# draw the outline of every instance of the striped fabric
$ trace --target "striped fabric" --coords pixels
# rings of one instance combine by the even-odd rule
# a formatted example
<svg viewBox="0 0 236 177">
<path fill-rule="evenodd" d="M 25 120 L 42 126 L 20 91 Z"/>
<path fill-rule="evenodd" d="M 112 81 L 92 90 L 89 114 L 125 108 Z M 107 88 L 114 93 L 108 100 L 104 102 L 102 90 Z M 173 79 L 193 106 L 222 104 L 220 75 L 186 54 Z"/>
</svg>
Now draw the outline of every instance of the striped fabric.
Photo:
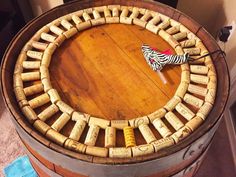
<svg viewBox="0 0 236 177">
<path fill-rule="evenodd" d="M 142 44 L 142 50 L 144 57 L 145 58 L 147 62 L 154 71 L 158 70 L 162 70 L 163 66 L 167 64 L 182 64 L 188 61 L 189 57 L 189 55 L 190 54 L 186 53 L 183 55 L 168 55 L 160 53 L 155 50 L 154 50 L 149 46 L 144 44 L 143 46 Z"/>
</svg>

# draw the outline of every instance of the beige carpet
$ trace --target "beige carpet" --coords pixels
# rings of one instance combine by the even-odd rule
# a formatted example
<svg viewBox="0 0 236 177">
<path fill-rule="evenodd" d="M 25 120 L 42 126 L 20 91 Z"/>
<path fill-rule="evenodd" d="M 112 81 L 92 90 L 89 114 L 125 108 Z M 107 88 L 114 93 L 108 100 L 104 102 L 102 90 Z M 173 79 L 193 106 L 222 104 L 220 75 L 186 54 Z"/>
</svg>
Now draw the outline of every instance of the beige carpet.
<svg viewBox="0 0 236 177">
<path fill-rule="evenodd" d="M 1 96 L 0 97 L 0 176 L 2 177 L 3 175 L 3 170 L 8 164 L 16 159 L 16 158 L 25 154 L 24 151 L 23 146 L 14 128 L 14 126 L 12 122 L 11 123 L 10 115 L 7 111 L 7 109 L 6 109 Z"/>
</svg>

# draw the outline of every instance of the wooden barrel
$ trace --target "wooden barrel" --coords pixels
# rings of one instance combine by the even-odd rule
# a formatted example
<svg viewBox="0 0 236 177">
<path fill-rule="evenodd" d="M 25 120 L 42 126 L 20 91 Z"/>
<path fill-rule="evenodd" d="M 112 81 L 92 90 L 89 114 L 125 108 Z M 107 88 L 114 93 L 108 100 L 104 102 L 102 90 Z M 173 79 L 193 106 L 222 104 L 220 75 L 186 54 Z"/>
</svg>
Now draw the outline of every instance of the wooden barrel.
<svg viewBox="0 0 236 177">
<path fill-rule="evenodd" d="M 220 49 L 214 40 L 203 27 L 182 13 L 172 8 L 156 2 L 115 0 L 87 1 L 74 1 L 53 9 L 34 19 L 21 30 L 15 37 L 9 46 L 3 58 L 1 70 L 1 87 L 5 103 L 10 112 L 17 131 L 26 148 L 34 167 L 40 176 L 177 176 L 191 176 L 195 174 L 200 165 L 213 136 L 218 126 L 227 101 L 229 90 L 229 75 L 224 56 L 220 52 L 195 60 L 197 58 Z M 161 51 L 169 50 L 173 54 L 181 55 L 188 52 L 193 60 L 181 65 L 166 65 L 161 72 L 167 81 L 165 85 L 162 80 L 148 65 L 143 56 L 141 49 L 142 44 L 147 44 Z"/>
</svg>

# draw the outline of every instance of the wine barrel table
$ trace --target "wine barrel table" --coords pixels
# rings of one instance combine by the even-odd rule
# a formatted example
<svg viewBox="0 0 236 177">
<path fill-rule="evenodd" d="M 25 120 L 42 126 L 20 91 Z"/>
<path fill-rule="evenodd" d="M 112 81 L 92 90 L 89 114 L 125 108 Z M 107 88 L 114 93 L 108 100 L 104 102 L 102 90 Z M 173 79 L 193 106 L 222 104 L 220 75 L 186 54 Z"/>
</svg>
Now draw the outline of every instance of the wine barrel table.
<svg viewBox="0 0 236 177">
<path fill-rule="evenodd" d="M 203 27 L 182 13 L 168 6 L 153 1 L 116 0 L 90 1 L 74 1 L 55 8 L 34 19 L 23 28 L 13 40 L 4 55 L 1 67 L 1 86 L 4 100 L 10 112 L 17 131 L 39 176 L 118 176 L 122 177 L 141 176 L 191 176 L 195 174 L 205 155 L 220 121 L 229 93 L 229 75 L 225 59 L 222 53 L 216 52 L 220 49 L 214 40 Z M 164 84 L 155 71 L 150 68 L 144 58 L 141 48 L 142 44 L 147 44 L 161 51 L 169 50 L 176 55 L 187 53 L 195 60 L 179 65 L 166 65 L 161 72 L 168 82 Z M 202 59 L 196 59 L 205 55 Z"/>
</svg>

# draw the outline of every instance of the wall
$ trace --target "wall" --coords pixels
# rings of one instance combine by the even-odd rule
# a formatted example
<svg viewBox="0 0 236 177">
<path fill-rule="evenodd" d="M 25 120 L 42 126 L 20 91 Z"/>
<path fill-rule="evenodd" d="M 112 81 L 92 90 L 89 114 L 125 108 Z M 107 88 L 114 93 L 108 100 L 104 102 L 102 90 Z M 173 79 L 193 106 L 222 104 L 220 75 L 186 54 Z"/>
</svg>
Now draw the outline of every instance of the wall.
<svg viewBox="0 0 236 177">
<path fill-rule="evenodd" d="M 33 12 L 35 17 L 42 14 L 42 13 L 47 11 L 54 7 L 58 6 L 59 5 L 63 4 L 63 0 L 31 0 L 29 1 L 32 7 Z"/>
<path fill-rule="evenodd" d="M 194 19 L 203 26 L 215 37 L 217 33 L 222 26 L 230 24 L 234 19 L 236 23 L 236 11 L 235 13 L 236 1 L 234 0 L 213 0 L 215 1 L 209 0 L 179 0 L 178 7 L 176 8 L 185 13 Z M 225 45 L 226 58 L 230 72 L 231 76 L 231 81 L 235 81 L 236 79 L 236 31 L 235 29 L 234 33 L 230 39 Z M 219 44 L 223 50 L 224 46 L 220 41 Z"/>
</svg>

